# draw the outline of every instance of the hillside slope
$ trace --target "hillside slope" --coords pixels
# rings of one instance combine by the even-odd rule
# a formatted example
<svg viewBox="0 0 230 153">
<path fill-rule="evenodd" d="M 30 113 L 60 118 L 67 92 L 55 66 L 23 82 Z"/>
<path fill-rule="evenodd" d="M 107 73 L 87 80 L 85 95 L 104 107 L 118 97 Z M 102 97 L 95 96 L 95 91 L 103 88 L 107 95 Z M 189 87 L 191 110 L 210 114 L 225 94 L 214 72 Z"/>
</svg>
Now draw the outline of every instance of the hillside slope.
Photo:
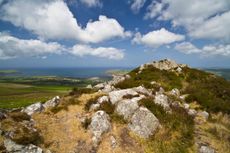
<svg viewBox="0 0 230 153">
<path fill-rule="evenodd" d="M 67 95 L 61 98 L 55 97 L 43 104 L 37 103 L 21 109 L 11 110 L 2 110 L 0 113 L 1 122 L 0 127 L 0 150 L 3 152 L 27 152 L 40 153 L 44 152 L 51 153 L 91 153 L 96 152 L 105 153 L 110 152 L 121 153 L 125 152 L 130 153 L 191 153 L 195 152 L 202 153 L 230 153 L 230 83 L 222 78 L 206 72 L 190 68 L 186 65 L 177 63 L 171 60 L 162 60 L 155 62 L 147 63 L 122 76 L 115 76 L 113 80 L 97 85 L 92 89 L 85 88 L 81 89 L 76 88 Z"/>
</svg>

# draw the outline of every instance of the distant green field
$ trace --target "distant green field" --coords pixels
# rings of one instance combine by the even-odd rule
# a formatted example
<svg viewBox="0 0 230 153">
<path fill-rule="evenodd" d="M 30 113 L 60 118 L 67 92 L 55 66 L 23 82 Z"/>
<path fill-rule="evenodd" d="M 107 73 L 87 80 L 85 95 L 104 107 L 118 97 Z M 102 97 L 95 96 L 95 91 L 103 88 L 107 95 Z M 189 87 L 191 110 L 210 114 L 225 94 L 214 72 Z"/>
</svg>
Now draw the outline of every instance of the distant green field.
<svg viewBox="0 0 230 153">
<path fill-rule="evenodd" d="M 26 106 L 33 103 L 38 102 L 43 102 L 53 97 L 58 95 L 60 96 L 65 94 L 69 92 L 69 91 L 73 88 L 69 86 L 65 86 L 37 85 L 28 85 L 9 83 L 0 83 L 0 108 L 16 108 Z"/>
</svg>

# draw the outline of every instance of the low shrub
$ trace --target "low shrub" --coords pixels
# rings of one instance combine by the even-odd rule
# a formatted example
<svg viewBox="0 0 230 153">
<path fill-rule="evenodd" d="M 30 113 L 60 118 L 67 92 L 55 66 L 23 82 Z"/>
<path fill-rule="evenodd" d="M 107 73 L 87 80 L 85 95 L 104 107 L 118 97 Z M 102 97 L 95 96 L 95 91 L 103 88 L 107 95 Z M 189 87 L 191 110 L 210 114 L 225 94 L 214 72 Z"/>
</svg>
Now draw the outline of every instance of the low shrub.
<svg viewBox="0 0 230 153">
<path fill-rule="evenodd" d="M 26 113 L 24 112 L 11 112 L 7 114 L 15 121 L 18 122 L 20 122 L 24 120 L 30 120 L 31 117 Z"/>
</svg>

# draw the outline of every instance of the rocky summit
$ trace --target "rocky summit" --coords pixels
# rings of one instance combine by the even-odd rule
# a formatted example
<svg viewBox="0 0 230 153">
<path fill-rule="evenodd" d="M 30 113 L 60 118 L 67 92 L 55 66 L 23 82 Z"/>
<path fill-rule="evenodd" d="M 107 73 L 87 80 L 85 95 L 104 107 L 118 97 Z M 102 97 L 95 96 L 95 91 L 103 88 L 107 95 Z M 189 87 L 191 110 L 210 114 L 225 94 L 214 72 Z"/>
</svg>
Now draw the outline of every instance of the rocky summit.
<svg viewBox="0 0 230 153">
<path fill-rule="evenodd" d="M 165 59 L 144 64 L 124 75 L 114 76 L 113 80 L 84 88 L 75 89 L 68 95 L 61 97 L 57 96 L 43 103 L 39 102 L 23 108 L 8 110 L 0 110 L 0 152 L 13 153 L 108 153 L 146 153 L 230 153 L 230 82 L 216 75 L 199 70 L 191 68 L 183 64 L 177 64 L 174 60 Z"/>
</svg>

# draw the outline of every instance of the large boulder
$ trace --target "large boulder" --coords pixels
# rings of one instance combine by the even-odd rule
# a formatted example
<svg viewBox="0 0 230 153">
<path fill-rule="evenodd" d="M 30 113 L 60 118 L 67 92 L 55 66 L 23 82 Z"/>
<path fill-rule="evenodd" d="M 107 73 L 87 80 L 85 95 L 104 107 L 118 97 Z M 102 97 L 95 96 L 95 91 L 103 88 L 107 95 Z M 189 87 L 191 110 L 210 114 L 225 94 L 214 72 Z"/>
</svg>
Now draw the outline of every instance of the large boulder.
<svg viewBox="0 0 230 153">
<path fill-rule="evenodd" d="M 126 99 L 119 102 L 118 103 L 116 107 L 116 112 L 120 115 L 124 117 L 125 120 L 126 118 L 126 120 L 130 118 L 139 107 L 138 102 L 140 100 L 144 97 L 143 96 L 141 97 L 137 97 L 130 99 Z"/>
<path fill-rule="evenodd" d="M 123 99 L 123 97 L 129 95 L 134 96 L 138 96 L 138 94 L 135 90 L 131 89 L 122 89 L 124 90 L 119 90 L 110 92 L 109 94 L 110 102 L 113 104 L 115 104 Z"/>
<path fill-rule="evenodd" d="M 22 112 L 24 112 L 28 114 L 29 115 L 31 115 L 35 113 L 40 113 L 44 108 L 42 103 L 41 102 L 37 102 L 39 103 L 36 103 L 26 107 L 27 108 L 22 109 Z"/>
<path fill-rule="evenodd" d="M 149 136 L 153 135 L 155 131 L 156 131 L 160 124 L 158 120 L 155 116 L 155 115 L 150 112 L 147 108 L 141 107 L 134 113 L 134 114 L 131 119 L 131 123 L 128 125 L 130 130 L 137 134 L 138 135 L 143 138 L 149 138 Z"/>
<path fill-rule="evenodd" d="M 60 98 L 61 97 L 57 96 L 53 98 L 52 99 L 47 101 L 47 102 L 43 104 L 44 108 L 55 107 L 60 103 Z"/>
<path fill-rule="evenodd" d="M 8 153 L 43 153 L 43 150 L 39 147 L 32 144 L 26 145 L 21 145 L 17 144 L 11 140 L 10 139 L 6 139 L 4 142 L 4 144 L 5 148 Z"/>
<path fill-rule="evenodd" d="M 169 100 L 167 96 L 161 93 L 157 92 L 156 93 L 154 101 L 156 105 L 157 104 L 163 107 L 165 111 L 170 112 L 171 110 L 169 103 Z"/>
<path fill-rule="evenodd" d="M 89 126 L 89 128 L 93 135 L 93 138 L 92 138 L 94 145 L 98 145 L 101 140 L 101 138 L 102 134 L 108 132 L 111 128 L 111 123 L 110 123 L 108 114 L 105 113 L 107 112 L 101 111 L 97 111 L 93 116 L 91 120 L 91 122 Z"/>
</svg>

